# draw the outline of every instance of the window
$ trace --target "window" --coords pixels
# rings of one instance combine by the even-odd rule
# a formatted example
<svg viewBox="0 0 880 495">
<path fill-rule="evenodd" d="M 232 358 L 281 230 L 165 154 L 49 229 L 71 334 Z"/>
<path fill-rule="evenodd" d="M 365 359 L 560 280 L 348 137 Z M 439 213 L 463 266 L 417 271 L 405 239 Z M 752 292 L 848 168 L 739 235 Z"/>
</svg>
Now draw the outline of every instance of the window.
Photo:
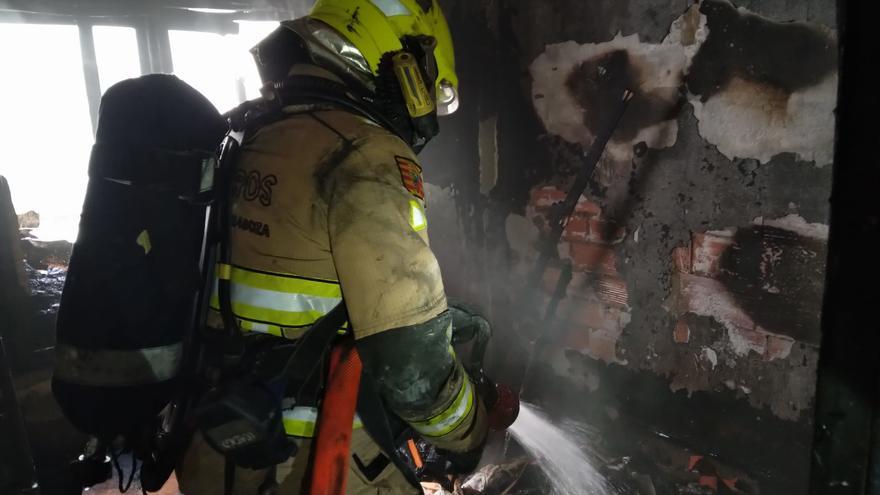
<svg viewBox="0 0 880 495">
<path fill-rule="evenodd" d="M 275 22 L 238 21 L 240 32 L 236 35 L 221 35 L 210 33 L 173 30 L 169 32 L 175 74 L 201 92 L 222 112 L 228 111 L 244 101 L 258 97 L 261 84 L 255 65 L 249 50 L 279 25 Z"/>
<path fill-rule="evenodd" d="M 0 104 L 5 118 L 0 119 L 0 135 L 4 144 L 0 161 L 0 171 L 9 181 L 16 210 L 20 213 L 35 209 L 41 216 L 41 226 L 37 234 L 44 239 L 75 239 L 79 216 L 87 182 L 87 169 L 90 150 L 93 141 L 89 109 L 84 82 L 78 27 L 69 25 L 0 24 L 0 74 Z"/>
<path fill-rule="evenodd" d="M 0 23 L 0 78 L 0 108 L 7 118 L 0 119 L 0 134 L 4 147 L 0 163 L 0 174 L 8 178 L 17 212 L 38 211 L 42 225 L 33 233 L 44 240 L 75 240 L 83 200 L 88 182 L 87 169 L 93 138 L 78 26 L 17 23 Z M 239 21 L 240 34 L 224 36 L 208 33 L 184 31 L 169 31 L 173 60 L 177 75 L 205 94 L 220 111 L 227 111 L 245 100 L 259 96 L 260 80 L 249 49 L 278 26 L 277 22 Z M 92 30 L 101 93 L 119 81 L 141 75 L 137 30 L 123 26 L 94 26 Z"/>
<path fill-rule="evenodd" d="M 92 30 L 101 89 L 102 94 L 115 84 L 123 80 L 140 76 L 141 72 L 136 30 L 130 27 L 108 26 L 94 26 Z"/>
</svg>

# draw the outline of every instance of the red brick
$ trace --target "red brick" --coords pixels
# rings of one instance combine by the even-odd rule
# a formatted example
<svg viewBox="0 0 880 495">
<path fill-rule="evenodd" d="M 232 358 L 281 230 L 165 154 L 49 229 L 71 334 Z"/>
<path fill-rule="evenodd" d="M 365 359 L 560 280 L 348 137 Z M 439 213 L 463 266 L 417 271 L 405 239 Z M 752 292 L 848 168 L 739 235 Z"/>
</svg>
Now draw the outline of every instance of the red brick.
<svg viewBox="0 0 880 495">
<path fill-rule="evenodd" d="M 687 324 L 684 320 L 679 320 L 676 325 L 674 332 L 673 331 L 674 342 L 681 344 L 685 344 L 689 343 L 690 335 L 690 330 Z"/>
<path fill-rule="evenodd" d="M 537 208 L 548 208 L 559 202 L 563 201 L 566 197 L 567 193 L 551 186 L 537 188 L 532 190 L 530 204 Z"/>
<path fill-rule="evenodd" d="M 738 480 L 737 478 L 733 478 L 731 479 L 722 479 L 722 481 L 728 488 L 732 490 L 736 490 L 736 485 Z"/>
<path fill-rule="evenodd" d="M 678 247 L 673 250 L 673 259 L 676 270 L 680 272 L 690 273 L 692 268 L 692 250 L 688 247 Z"/>
<path fill-rule="evenodd" d="M 557 203 L 563 202 L 567 198 L 568 191 L 564 191 L 554 186 L 543 186 L 531 190 L 531 199 L 530 204 L 537 208 L 548 208 Z M 600 215 L 601 211 L 601 207 L 595 202 L 582 195 L 579 199 L 575 209 L 576 213 L 585 214 L 595 216 Z"/>
<path fill-rule="evenodd" d="M 607 276 L 599 279 L 596 288 L 597 295 L 604 302 L 615 306 L 624 308 L 628 306 L 628 288 L 624 280 L 617 277 Z"/>
<path fill-rule="evenodd" d="M 590 200 L 583 196 L 580 197 L 575 210 L 576 213 L 590 216 L 599 216 L 601 213 L 601 207 L 596 203 Z"/>
<path fill-rule="evenodd" d="M 594 242 L 609 244 L 617 244 L 621 242 L 625 239 L 627 233 L 626 229 L 608 222 L 602 221 L 594 218 L 589 221 L 589 230 L 587 239 Z"/>
<path fill-rule="evenodd" d="M 733 238 L 718 232 L 709 232 L 705 233 L 694 233 L 692 237 L 692 259 L 691 272 L 700 275 L 713 277 L 717 276 L 720 270 L 720 260 L 722 256 L 733 243 Z"/>
<path fill-rule="evenodd" d="M 764 355 L 765 360 L 770 361 L 788 358 L 791 354 L 794 343 L 794 340 L 786 337 L 770 334 L 772 335 L 767 335 L 766 348 Z"/>
<path fill-rule="evenodd" d="M 699 486 L 711 488 L 714 492 L 718 490 L 718 477 L 714 476 L 700 476 L 699 481 Z"/>
<path fill-rule="evenodd" d="M 563 233 L 563 240 L 568 241 L 577 241 L 581 242 L 589 240 L 590 232 L 590 223 L 587 218 L 580 216 L 574 216 L 568 222 Z"/>
<path fill-rule="evenodd" d="M 693 455 L 689 457 L 688 466 L 688 471 L 693 471 L 697 465 L 702 459 L 703 461 L 704 456 L 700 455 Z"/>
<path fill-rule="evenodd" d="M 606 246 L 590 243 L 572 243 L 569 247 L 569 252 L 574 266 L 578 269 L 593 273 L 601 273 L 611 275 L 617 274 L 616 263 L 616 256 L 614 250 Z"/>
</svg>

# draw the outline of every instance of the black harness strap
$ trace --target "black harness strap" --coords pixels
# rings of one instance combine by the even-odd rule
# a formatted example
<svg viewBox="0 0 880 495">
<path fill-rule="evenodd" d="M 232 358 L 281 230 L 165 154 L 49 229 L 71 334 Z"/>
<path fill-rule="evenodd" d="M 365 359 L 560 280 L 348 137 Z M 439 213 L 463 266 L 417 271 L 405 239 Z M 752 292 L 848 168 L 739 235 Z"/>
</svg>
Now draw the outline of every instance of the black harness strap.
<svg viewBox="0 0 880 495">
<path fill-rule="evenodd" d="M 408 482 L 414 487 L 419 488 L 420 484 L 416 474 L 405 460 L 398 453 L 396 438 L 392 431 L 389 419 L 389 415 L 379 394 L 378 389 L 369 373 L 362 372 L 357 408 L 357 412 L 367 432 L 383 453 L 403 474 Z M 359 459 L 354 459 L 364 474 L 370 476 L 362 467 Z"/>
</svg>

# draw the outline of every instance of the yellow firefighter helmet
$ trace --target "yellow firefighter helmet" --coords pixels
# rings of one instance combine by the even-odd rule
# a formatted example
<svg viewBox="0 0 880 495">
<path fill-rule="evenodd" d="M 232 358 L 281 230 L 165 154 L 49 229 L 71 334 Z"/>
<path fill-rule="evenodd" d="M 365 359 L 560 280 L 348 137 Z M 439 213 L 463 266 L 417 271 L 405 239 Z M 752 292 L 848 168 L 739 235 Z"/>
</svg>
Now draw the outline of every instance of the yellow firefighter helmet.
<svg viewBox="0 0 880 495">
<path fill-rule="evenodd" d="M 446 19 L 436 0 L 318 0 L 309 16 L 329 25 L 358 49 L 374 75 L 378 75 L 380 61 L 386 53 L 403 50 L 401 39 L 407 36 L 429 36 L 436 39 L 435 55 L 437 68 L 436 93 L 438 114 L 444 115 L 454 112 L 458 107 L 458 78 L 455 71 L 455 59 L 452 39 Z"/>
</svg>

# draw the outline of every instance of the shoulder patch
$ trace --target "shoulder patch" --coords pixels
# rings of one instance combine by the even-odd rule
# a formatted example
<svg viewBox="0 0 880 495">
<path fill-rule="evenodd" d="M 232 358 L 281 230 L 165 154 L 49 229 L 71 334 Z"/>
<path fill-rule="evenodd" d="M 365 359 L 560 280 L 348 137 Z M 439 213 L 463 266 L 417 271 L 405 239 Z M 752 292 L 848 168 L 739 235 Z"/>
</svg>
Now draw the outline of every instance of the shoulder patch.
<svg viewBox="0 0 880 495">
<path fill-rule="evenodd" d="M 424 183 L 422 177 L 422 169 L 418 164 L 411 160 L 397 155 L 396 159 L 401 175 L 402 181 L 405 188 L 412 194 L 422 200 L 425 200 Z"/>
</svg>

